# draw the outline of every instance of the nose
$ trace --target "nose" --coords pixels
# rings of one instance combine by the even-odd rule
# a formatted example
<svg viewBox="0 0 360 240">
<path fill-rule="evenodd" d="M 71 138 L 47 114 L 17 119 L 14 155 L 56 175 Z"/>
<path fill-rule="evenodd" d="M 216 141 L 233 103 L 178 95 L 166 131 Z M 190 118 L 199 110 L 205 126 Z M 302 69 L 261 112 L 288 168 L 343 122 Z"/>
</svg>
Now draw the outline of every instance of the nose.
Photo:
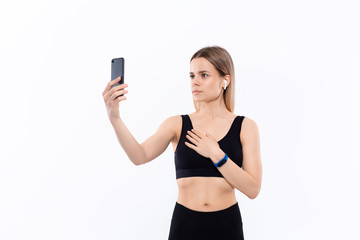
<svg viewBox="0 0 360 240">
<path fill-rule="evenodd" d="M 191 81 L 192 84 L 198 85 L 198 81 L 196 76 L 195 75 Z"/>
</svg>

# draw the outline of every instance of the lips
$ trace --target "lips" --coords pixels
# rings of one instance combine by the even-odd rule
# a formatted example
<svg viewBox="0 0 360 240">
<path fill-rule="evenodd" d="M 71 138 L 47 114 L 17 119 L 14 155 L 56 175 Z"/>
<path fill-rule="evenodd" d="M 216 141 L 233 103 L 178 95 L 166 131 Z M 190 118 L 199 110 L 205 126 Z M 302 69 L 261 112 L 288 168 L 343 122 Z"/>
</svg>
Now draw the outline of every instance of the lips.
<svg viewBox="0 0 360 240">
<path fill-rule="evenodd" d="M 193 91 L 191 92 L 193 93 L 197 93 L 202 91 L 195 90 Z"/>
</svg>

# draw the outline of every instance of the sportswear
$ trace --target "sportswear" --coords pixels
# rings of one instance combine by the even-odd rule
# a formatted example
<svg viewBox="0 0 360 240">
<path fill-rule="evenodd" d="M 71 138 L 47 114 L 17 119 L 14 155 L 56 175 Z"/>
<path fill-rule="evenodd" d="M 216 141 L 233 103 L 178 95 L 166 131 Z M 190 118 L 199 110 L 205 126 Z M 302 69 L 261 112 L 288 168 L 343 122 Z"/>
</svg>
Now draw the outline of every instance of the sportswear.
<svg viewBox="0 0 360 240">
<path fill-rule="evenodd" d="M 185 115 L 181 115 L 182 119 L 182 128 L 180 138 L 174 154 L 175 161 L 176 179 L 180 178 L 197 176 L 210 177 L 223 177 L 219 170 L 213 164 L 212 160 L 201 155 L 196 152 L 196 151 L 185 145 L 185 141 L 192 144 L 186 137 L 187 131 L 193 129 L 193 126 L 190 118 L 187 114 Z M 236 116 L 232 123 L 231 127 L 227 133 L 222 139 L 218 141 L 220 147 L 228 156 L 232 161 L 240 167 L 242 167 L 243 156 L 242 149 L 242 145 L 240 139 L 240 134 L 242 122 L 245 117 L 243 116 Z"/>
<path fill-rule="evenodd" d="M 170 229 L 168 237 L 168 240 L 244 240 L 243 225 L 240 208 L 238 202 L 224 209 L 216 211 L 206 212 L 193 210 L 177 202 L 176 202 L 171 220 Z"/>
</svg>

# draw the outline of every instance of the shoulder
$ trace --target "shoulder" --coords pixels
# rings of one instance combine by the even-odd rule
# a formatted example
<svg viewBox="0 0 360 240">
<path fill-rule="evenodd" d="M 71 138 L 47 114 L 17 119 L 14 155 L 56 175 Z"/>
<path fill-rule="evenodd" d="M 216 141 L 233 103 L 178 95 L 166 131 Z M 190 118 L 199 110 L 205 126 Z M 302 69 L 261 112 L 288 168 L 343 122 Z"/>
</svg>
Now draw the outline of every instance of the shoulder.
<svg viewBox="0 0 360 240">
<path fill-rule="evenodd" d="M 168 117 L 161 123 L 161 127 L 165 128 L 173 134 L 173 135 L 172 139 L 176 139 L 177 133 L 180 126 L 181 129 L 182 123 L 182 119 L 181 115 L 174 115 L 169 117 Z"/>
<path fill-rule="evenodd" d="M 259 129 L 257 123 L 252 119 L 248 117 L 244 116 L 242 117 L 244 117 L 242 122 L 240 134 L 240 138 L 242 142 L 245 142 L 251 139 L 258 138 L 259 134 Z"/>
<path fill-rule="evenodd" d="M 163 126 L 170 127 L 174 127 L 180 124 L 181 124 L 182 120 L 182 119 L 181 115 L 175 115 L 168 117 L 166 119 L 165 118 L 161 124 Z"/>
<path fill-rule="evenodd" d="M 165 119 L 163 122 L 168 124 L 171 125 L 175 125 L 173 126 L 177 125 L 182 122 L 182 118 L 181 115 L 175 115 L 171 116 Z"/>
</svg>

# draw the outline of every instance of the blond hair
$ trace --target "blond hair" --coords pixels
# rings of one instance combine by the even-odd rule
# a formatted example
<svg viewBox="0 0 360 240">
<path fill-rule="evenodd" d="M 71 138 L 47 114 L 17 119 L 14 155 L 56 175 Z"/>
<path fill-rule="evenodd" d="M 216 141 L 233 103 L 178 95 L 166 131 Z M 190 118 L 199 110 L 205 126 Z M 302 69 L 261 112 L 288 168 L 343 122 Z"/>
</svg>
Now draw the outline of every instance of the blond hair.
<svg viewBox="0 0 360 240">
<path fill-rule="evenodd" d="M 223 92 L 223 96 L 226 107 L 230 112 L 234 112 L 235 102 L 235 78 L 234 67 L 232 59 L 230 55 L 224 48 L 217 46 L 208 46 L 210 47 L 205 47 L 197 51 L 192 57 L 190 63 L 194 58 L 198 58 L 202 57 L 208 60 L 215 68 L 222 77 L 226 75 L 230 75 L 231 80 L 229 85 L 227 86 L 225 91 Z M 193 100 L 196 111 L 198 111 L 200 105 L 197 101 Z"/>
</svg>

